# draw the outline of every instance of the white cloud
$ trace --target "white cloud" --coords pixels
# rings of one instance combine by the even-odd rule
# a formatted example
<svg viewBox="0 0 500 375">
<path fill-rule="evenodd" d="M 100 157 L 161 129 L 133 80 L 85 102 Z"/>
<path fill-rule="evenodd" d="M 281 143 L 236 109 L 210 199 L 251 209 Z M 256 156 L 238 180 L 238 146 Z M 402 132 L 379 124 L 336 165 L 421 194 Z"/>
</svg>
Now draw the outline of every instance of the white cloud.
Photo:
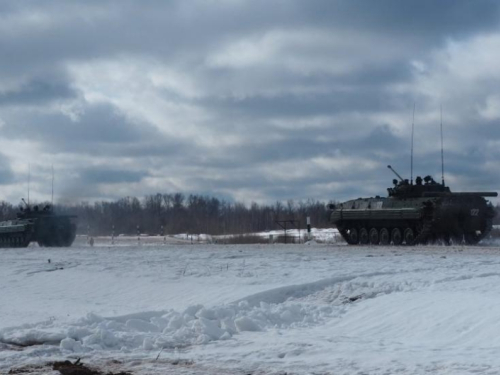
<svg viewBox="0 0 500 375">
<path fill-rule="evenodd" d="M 422 95 L 427 99 L 432 101 L 431 105 L 436 108 L 433 112 L 439 111 L 439 104 L 443 103 L 448 111 L 448 120 L 454 123 L 460 123 L 465 111 L 474 111 L 476 115 L 483 113 L 488 116 L 495 106 L 497 86 L 495 82 L 500 82 L 500 71 L 497 66 L 500 58 L 500 34 L 495 33 L 484 35 L 477 35 L 465 40 L 449 40 L 443 48 L 432 52 L 426 62 L 422 62 L 415 67 L 415 81 L 403 87 L 405 91 Z M 427 67 L 423 70 L 421 66 Z"/>
<path fill-rule="evenodd" d="M 181 71 L 177 71 L 152 59 L 136 57 L 119 57 L 114 59 L 96 60 L 84 62 L 76 62 L 68 64 L 68 70 L 73 80 L 73 85 L 83 96 L 88 103 L 110 103 L 133 121 L 150 123 L 154 125 L 164 133 L 174 137 L 191 138 L 194 142 L 205 143 L 208 130 L 200 125 L 207 121 L 209 116 L 203 109 L 190 103 L 191 99 L 203 96 L 203 92 L 192 78 Z"/>
<path fill-rule="evenodd" d="M 486 102 L 484 106 L 479 106 L 478 109 L 479 114 L 485 119 L 490 120 L 500 119 L 500 96 L 494 94 L 490 95 L 486 98 Z"/>
<path fill-rule="evenodd" d="M 276 29 L 244 37 L 238 40 L 229 42 L 207 57 L 207 65 L 211 67 L 236 69 L 263 68 L 285 69 L 289 72 L 306 76 L 313 74 L 327 74 L 340 75 L 354 72 L 369 64 L 374 65 L 386 63 L 404 56 L 406 49 L 404 45 L 395 44 L 388 46 L 384 38 L 375 34 L 355 33 L 351 30 L 348 34 L 341 30 L 335 30 L 323 28 L 308 27 L 295 29 Z"/>
</svg>

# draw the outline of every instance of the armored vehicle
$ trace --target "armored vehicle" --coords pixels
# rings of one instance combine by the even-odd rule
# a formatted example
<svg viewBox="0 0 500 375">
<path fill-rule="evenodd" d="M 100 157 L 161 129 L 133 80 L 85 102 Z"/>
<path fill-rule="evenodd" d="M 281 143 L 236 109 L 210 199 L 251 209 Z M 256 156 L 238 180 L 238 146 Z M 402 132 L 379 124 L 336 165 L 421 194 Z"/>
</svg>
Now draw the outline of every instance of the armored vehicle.
<svg viewBox="0 0 500 375">
<path fill-rule="evenodd" d="M 27 247 L 32 242 L 37 242 L 39 246 L 50 247 L 62 247 L 71 246 L 76 236 L 76 216 L 70 215 L 61 215 L 54 213 L 52 207 L 47 205 L 41 209 L 38 206 L 30 207 L 27 203 L 25 208 L 21 207 L 16 219 L 7 221 L 0 222 L 0 247 Z"/>
<path fill-rule="evenodd" d="M 497 197 L 497 192 L 451 192 L 449 187 L 445 186 L 444 181 L 438 184 L 430 175 L 423 178 L 417 177 L 414 183 L 404 179 L 388 165 L 388 167 L 400 178 L 393 180 L 394 187 L 388 189 L 388 197 L 360 198 L 342 203 L 329 205 L 331 223 L 335 225 L 344 239 L 350 244 L 412 245 L 439 242 L 446 244 L 457 243 L 476 244 L 488 235 L 492 227 L 492 220 L 495 215 L 494 206 L 483 197 Z"/>
</svg>

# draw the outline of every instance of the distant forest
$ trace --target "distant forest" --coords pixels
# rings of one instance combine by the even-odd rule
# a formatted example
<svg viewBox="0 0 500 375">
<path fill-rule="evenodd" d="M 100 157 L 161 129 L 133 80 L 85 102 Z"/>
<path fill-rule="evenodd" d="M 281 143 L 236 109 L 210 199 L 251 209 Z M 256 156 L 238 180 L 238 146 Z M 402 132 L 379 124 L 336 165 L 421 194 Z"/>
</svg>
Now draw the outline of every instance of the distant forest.
<svg viewBox="0 0 500 375">
<path fill-rule="evenodd" d="M 225 234 L 243 234 L 278 229 L 277 220 L 296 220 L 296 225 L 302 229 L 306 229 L 306 217 L 311 216 L 311 226 L 318 228 L 329 228 L 327 203 L 313 200 L 297 201 L 290 200 L 285 203 L 278 201 L 272 205 L 252 203 L 249 207 L 244 204 L 201 195 L 186 195 L 178 193 L 175 194 L 158 194 L 145 196 L 142 200 L 135 197 L 128 197 L 113 201 L 103 201 L 92 203 L 85 202 L 71 206 L 55 205 L 56 212 L 63 214 L 73 214 L 78 216 L 78 233 L 95 236 L 116 234 L 137 235 L 138 225 L 140 233 L 154 235 L 163 234 L 167 235 L 180 233 L 220 235 Z M 0 220 L 7 220 L 15 218 L 19 207 L 6 202 L 0 201 Z M 493 224 L 500 224 L 500 206 L 496 205 L 497 214 Z M 287 228 L 292 228 L 289 223 Z"/>
<path fill-rule="evenodd" d="M 57 213 L 78 215 L 78 234 L 89 234 L 93 236 L 118 234 L 136 235 L 139 227 L 140 233 L 153 235 L 162 234 L 177 234 L 181 233 L 198 234 L 204 233 L 212 235 L 253 233 L 268 230 L 280 229 L 275 220 L 296 220 L 296 226 L 305 229 L 306 225 L 306 217 L 310 215 L 312 226 L 318 228 L 330 227 L 326 202 L 310 200 L 297 202 L 290 200 L 284 203 L 278 201 L 271 205 L 264 205 L 253 203 L 248 206 L 242 203 L 228 201 L 212 197 L 199 195 L 185 195 L 181 193 L 174 194 L 158 194 L 145 196 L 142 200 L 135 197 L 128 197 L 113 201 L 103 201 L 92 203 L 85 202 L 71 206 L 56 205 L 55 209 Z M 0 202 L 0 220 L 14 219 L 19 207 L 6 202 Z M 293 227 L 288 223 L 289 228 Z"/>
</svg>

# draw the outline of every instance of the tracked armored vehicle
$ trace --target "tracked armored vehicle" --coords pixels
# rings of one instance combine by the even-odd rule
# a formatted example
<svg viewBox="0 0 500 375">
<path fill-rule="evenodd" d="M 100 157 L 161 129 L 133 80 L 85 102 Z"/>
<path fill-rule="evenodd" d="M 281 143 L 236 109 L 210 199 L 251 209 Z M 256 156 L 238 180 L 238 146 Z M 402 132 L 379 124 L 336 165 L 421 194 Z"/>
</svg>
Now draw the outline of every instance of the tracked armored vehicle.
<svg viewBox="0 0 500 375">
<path fill-rule="evenodd" d="M 68 215 L 61 215 L 54 213 L 52 207 L 48 205 L 41 209 L 37 206 L 31 207 L 27 204 L 25 208 L 21 207 L 16 219 L 7 221 L 0 222 L 0 248 L 21 247 L 26 247 L 32 242 L 37 242 L 39 246 L 48 247 L 64 247 L 71 246 L 76 236 L 76 216 Z"/>
<path fill-rule="evenodd" d="M 464 192 L 454 193 L 443 183 L 437 183 L 429 175 L 424 178 L 417 177 L 414 184 L 401 178 L 392 168 L 388 166 L 398 177 L 400 181 L 393 180 L 394 187 L 388 189 L 388 197 L 360 198 L 337 204 L 330 204 L 330 220 L 338 229 L 343 238 L 351 245 L 359 244 L 386 245 L 410 245 L 434 243 L 455 244 L 459 243 L 476 244 L 488 235 L 492 227 L 492 220 L 495 215 L 494 206 L 483 197 L 497 197 L 497 192 Z"/>
</svg>

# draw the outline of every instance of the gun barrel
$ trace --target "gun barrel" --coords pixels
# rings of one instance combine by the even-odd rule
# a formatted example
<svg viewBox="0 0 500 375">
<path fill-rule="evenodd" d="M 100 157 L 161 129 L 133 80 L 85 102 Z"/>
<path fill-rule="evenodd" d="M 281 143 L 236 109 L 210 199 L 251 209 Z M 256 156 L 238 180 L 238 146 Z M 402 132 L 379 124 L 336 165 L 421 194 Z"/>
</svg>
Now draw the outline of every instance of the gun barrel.
<svg viewBox="0 0 500 375">
<path fill-rule="evenodd" d="M 402 181 L 403 181 L 403 179 L 391 166 L 391 165 L 386 166 Z"/>
</svg>

